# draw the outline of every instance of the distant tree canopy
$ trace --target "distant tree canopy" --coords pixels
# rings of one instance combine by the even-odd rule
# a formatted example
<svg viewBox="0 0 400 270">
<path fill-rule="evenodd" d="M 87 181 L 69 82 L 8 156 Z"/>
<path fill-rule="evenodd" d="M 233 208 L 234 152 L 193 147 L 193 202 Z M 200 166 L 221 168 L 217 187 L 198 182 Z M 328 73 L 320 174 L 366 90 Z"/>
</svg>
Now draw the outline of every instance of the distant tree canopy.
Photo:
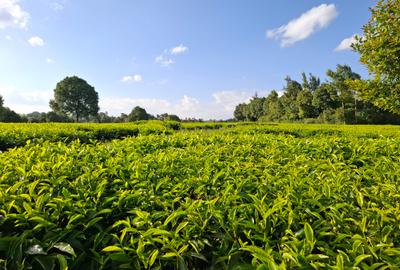
<svg viewBox="0 0 400 270">
<path fill-rule="evenodd" d="M 4 100 L 2 96 L 0 94 L 0 122 L 22 122 L 23 120 L 21 116 L 12 110 L 7 107 L 4 107 Z"/>
<path fill-rule="evenodd" d="M 54 99 L 50 101 L 50 106 L 53 110 L 55 112 L 59 114 L 65 114 L 70 116 L 74 118 L 77 123 L 83 118 L 91 116 L 96 116 L 99 110 L 98 101 L 98 94 L 93 87 L 84 80 L 76 76 L 71 77 L 67 77 L 58 83 L 54 91 Z"/>
<path fill-rule="evenodd" d="M 286 83 L 281 96 L 274 90 L 266 97 L 259 97 L 256 95 L 251 99 L 249 103 L 243 103 L 236 106 L 234 113 L 235 119 L 239 121 L 299 121 L 329 123 L 395 123 L 400 124 L 400 117 L 388 112 L 381 110 L 368 101 L 362 100 L 347 82 L 361 79 L 360 75 L 352 71 L 350 67 L 346 65 L 337 65 L 336 70 L 327 70 L 328 81 L 321 83 L 320 79 L 313 75 L 306 76 L 304 72 L 302 75 L 302 84 L 288 77 L 284 79 Z"/>
<path fill-rule="evenodd" d="M 152 118 L 151 115 L 148 114 L 145 109 L 138 106 L 137 106 L 133 108 L 131 112 L 128 116 L 128 119 L 131 123 L 131 121 L 148 120 Z"/>
<path fill-rule="evenodd" d="M 373 79 L 369 80 L 356 80 L 349 83 L 354 89 L 358 91 L 365 100 L 369 100 L 376 106 L 400 115 L 400 0 L 380 0 L 375 7 L 371 8 L 371 17 L 369 21 L 363 28 L 363 36 L 358 38 L 353 47 L 356 51 L 360 53 L 360 61 L 365 64 L 371 74 L 373 74 Z"/>
<path fill-rule="evenodd" d="M 165 113 L 164 114 L 158 115 L 156 117 L 157 120 L 168 121 L 175 121 L 180 122 L 181 120 L 177 115 Z"/>
</svg>

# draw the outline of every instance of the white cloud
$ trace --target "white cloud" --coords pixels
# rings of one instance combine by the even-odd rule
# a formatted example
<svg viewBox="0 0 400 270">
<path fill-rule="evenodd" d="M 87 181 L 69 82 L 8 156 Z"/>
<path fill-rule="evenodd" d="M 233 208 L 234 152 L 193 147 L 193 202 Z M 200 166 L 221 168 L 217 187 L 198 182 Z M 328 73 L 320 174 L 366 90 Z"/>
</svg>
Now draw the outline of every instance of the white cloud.
<svg viewBox="0 0 400 270">
<path fill-rule="evenodd" d="M 143 81 L 142 80 L 142 76 L 138 74 L 136 74 L 133 76 L 133 80 L 137 82 Z"/>
<path fill-rule="evenodd" d="M 170 50 L 170 53 L 174 55 L 185 53 L 187 50 L 188 52 L 188 47 L 187 47 L 182 44 L 179 44 L 181 45 L 175 47 Z"/>
<path fill-rule="evenodd" d="M 132 81 L 137 82 L 141 82 L 143 78 L 142 77 L 140 74 L 136 74 L 132 75 L 129 75 L 125 76 L 120 80 L 123 82 L 128 82 Z"/>
<path fill-rule="evenodd" d="M 3 29 L 7 27 L 12 27 L 25 28 L 29 19 L 29 13 L 23 10 L 18 4 L 18 0 L 0 0 L 0 29 Z"/>
<path fill-rule="evenodd" d="M 356 35 L 354 35 L 348 38 L 343 39 L 340 44 L 336 47 L 334 51 L 341 51 L 348 50 L 352 50 L 351 45 L 356 42 Z"/>
<path fill-rule="evenodd" d="M 28 91 L 18 91 L 11 87 L 4 87 L 0 86 L 0 93 L 3 97 L 5 102 L 4 106 L 8 107 L 18 113 L 26 114 L 34 111 L 45 112 L 50 111 L 49 105 L 49 100 L 53 98 L 53 91 L 40 91 L 36 90 L 27 92 Z"/>
<path fill-rule="evenodd" d="M 13 40 L 12 39 L 12 37 L 8 35 L 4 37 L 6 38 L 5 39 L 9 41 Z"/>
<path fill-rule="evenodd" d="M 54 60 L 50 58 L 46 58 L 45 61 L 46 59 L 46 63 L 51 64 L 55 63 L 54 62 Z"/>
<path fill-rule="evenodd" d="M 219 91 L 221 92 L 217 92 L 212 95 L 216 104 L 221 105 L 226 112 L 233 112 L 236 106 L 237 105 L 241 103 L 247 102 L 251 99 L 252 95 L 250 92 L 246 91 Z"/>
<path fill-rule="evenodd" d="M 281 47 L 286 47 L 294 44 L 299 41 L 303 40 L 307 38 L 315 32 L 321 29 L 326 27 L 338 16 L 338 12 L 334 4 L 321 4 L 320 6 L 314 7 L 301 15 L 301 16 L 292 20 L 288 23 L 277 28 L 273 29 L 267 31 L 267 37 L 271 39 L 275 39 L 280 41 Z"/>
<path fill-rule="evenodd" d="M 166 58 L 165 56 L 161 55 L 160 55 L 155 58 L 155 62 L 159 64 L 163 67 L 169 67 L 171 65 L 175 63 L 175 61 L 170 58 Z"/>
<path fill-rule="evenodd" d="M 44 46 L 44 43 L 43 39 L 37 36 L 33 36 L 35 37 L 31 37 L 28 41 L 30 45 L 34 47 L 38 46 L 39 47 Z"/>
<path fill-rule="evenodd" d="M 166 48 L 163 52 L 163 53 L 155 58 L 155 62 L 159 64 L 163 67 L 168 67 L 175 63 L 175 60 L 170 56 L 174 56 L 185 53 L 186 52 L 189 50 L 188 47 L 187 47 L 182 44 L 179 45 L 168 50 Z"/>
</svg>

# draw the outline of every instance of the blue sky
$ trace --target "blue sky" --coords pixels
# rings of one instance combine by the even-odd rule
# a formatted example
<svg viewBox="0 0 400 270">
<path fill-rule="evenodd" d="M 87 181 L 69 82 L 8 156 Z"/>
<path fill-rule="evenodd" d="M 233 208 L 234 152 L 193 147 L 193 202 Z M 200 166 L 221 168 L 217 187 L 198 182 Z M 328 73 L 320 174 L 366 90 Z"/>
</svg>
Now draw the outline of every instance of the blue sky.
<svg viewBox="0 0 400 270">
<path fill-rule="evenodd" d="M 362 27 L 370 17 L 369 8 L 376 3 L 371 0 L 339 0 L 335 1 L 291 0 L 272 1 L 268 0 L 201 0 L 84 0 L 0 0 L 0 94 L 5 98 L 5 105 L 20 113 L 49 110 L 48 103 L 57 82 L 68 76 L 77 75 L 95 87 L 100 97 L 100 109 L 112 115 L 127 113 L 136 105 L 142 106 L 150 113 L 157 114 L 165 112 L 178 114 L 182 117 L 230 118 L 236 104 L 246 101 L 256 92 L 260 95 L 265 95 L 273 89 L 282 90 L 286 75 L 299 80 L 302 72 L 312 73 L 324 80 L 327 68 L 334 69 L 337 64 L 347 64 L 366 78 L 367 72 L 359 63 L 357 54 L 348 49 L 353 35 L 362 33 Z"/>
</svg>

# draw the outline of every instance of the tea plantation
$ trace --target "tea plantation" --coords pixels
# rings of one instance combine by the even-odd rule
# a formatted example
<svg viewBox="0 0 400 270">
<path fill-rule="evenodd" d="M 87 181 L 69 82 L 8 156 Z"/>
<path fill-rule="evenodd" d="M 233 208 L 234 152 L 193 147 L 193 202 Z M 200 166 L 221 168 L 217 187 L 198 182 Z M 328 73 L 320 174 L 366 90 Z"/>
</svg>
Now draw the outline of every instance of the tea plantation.
<svg viewBox="0 0 400 270">
<path fill-rule="evenodd" d="M 400 269 L 400 128 L 393 126 L 343 126 L 287 124 L 233 124 L 154 122 L 143 122 L 135 124 L 35 124 L 0 124 L 0 269 L 322 269 Z"/>
</svg>

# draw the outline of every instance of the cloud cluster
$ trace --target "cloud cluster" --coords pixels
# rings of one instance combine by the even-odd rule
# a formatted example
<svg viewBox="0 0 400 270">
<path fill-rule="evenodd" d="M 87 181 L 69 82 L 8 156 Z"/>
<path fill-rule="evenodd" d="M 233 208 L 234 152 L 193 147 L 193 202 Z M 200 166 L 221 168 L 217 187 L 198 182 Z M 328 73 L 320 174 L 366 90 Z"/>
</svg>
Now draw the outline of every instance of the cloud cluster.
<svg viewBox="0 0 400 270">
<path fill-rule="evenodd" d="M 0 95 L 3 96 L 5 102 L 4 106 L 9 107 L 16 112 L 25 114 L 30 113 L 34 111 L 44 112 L 51 111 L 48 105 L 50 99 L 53 98 L 53 91 L 38 91 L 38 90 L 26 92 L 27 91 L 18 91 L 11 87 L 0 86 Z"/>
<path fill-rule="evenodd" d="M 314 7 L 301 15 L 301 16 L 292 20 L 286 24 L 281 26 L 278 28 L 272 29 L 267 31 L 267 37 L 271 39 L 279 40 L 281 47 L 287 47 L 307 38 L 317 31 L 326 27 L 338 16 L 338 12 L 334 4 L 321 4 L 320 6 Z"/>
<path fill-rule="evenodd" d="M 175 61 L 172 57 L 177 55 L 182 54 L 188 51 L 190 49 L 187 47 L 182 44 L 179 45 L 168 50 L 164 50 L 163 54 L 160 55 L 155 58 L 155 62 L 159 64 L 163 67 L 168 67 L 176 62 Z"/>
<path fill-rule="evenodd" d="M 174 55 L 180 54 L 184 53 L 188 51 L 188 47 L 187 47 L 182 44 L 179 44 L 181 45 L 175 47 L 170 50 L 170 53 Z"/>
<path fill-rule="evenodd" d="M 334 51 L 339 51 L 352 50 L 352 49 L 351 45 L 356 42 L 356 36 L 358 35 L 353 35 L 353 36 L 343 39 L 340 44 L 336 47 Z"/>
<path fill-rule="evenodd" d="M 3 29 L 8 27 L 12 27 L 25 28 L 29 19 L 29 13 L 23 10 L 18 4 L 18 0 L 0 0 L 0 29 Z"/>
<path fill-rule="evenodd" d="M 163 67 L 168 67 L 176 62 L 170 58 L 163 55 L 160 55 L 155 58 L 155 62 L 159 64 Z"/>
<path fill-rule="evenodd" d="M 34 47 L 41 47 L 45 45 L 43 44 L 45 44 L 43 39 L 37 36 L 33 36 L 35 37 L 31 37 L 28 41 L 29 44 Z"/>
<path fill-rule="evenodd" d="M 129 75 L 122 77 L 121 81 L 124 82 L 132 82 L 130 81 L 137 82 L 141 82 L 143 80 L 142 75 L 138 74 L 133 74 L 135 75 Z"/>
</svg>

